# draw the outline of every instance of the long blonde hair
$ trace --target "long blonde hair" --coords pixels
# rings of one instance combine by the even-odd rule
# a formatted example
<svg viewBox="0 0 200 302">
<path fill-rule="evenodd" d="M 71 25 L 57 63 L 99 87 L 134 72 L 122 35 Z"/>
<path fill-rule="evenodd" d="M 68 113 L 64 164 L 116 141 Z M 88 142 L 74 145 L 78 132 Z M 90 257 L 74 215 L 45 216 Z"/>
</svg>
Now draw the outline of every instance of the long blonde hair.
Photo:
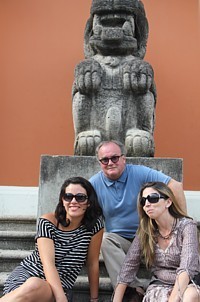
<svg viewBox="0 0 200 302">
<path fill-rule="evenodd" d="M 145 212 L 141 203 L 141 199 L 143 196 L 143 191 L 147 188 L 151 188 L 155 189 L 159 193 L 166 199 L 170 198 L 171 202 L 172 202 L 169 208 L 169 212 L 173 217 L 177 218 L 188 217 L 186 213 L 181 209 L 173 193 L 169 187 L 165 183 L 159 182 L 151 182 L 147 183 L 142 187 L 138 196 L 138 211 L 140 220 L 139 227 L 137 233 L 139 237 L 140 241 L 141 249 L 144 260 L 148 269 L 153 264 L 155 252 L 155 246 L 157 239 L 156 233 L 157 227 L 155 220 L 150 218 Z"/>
</svg>

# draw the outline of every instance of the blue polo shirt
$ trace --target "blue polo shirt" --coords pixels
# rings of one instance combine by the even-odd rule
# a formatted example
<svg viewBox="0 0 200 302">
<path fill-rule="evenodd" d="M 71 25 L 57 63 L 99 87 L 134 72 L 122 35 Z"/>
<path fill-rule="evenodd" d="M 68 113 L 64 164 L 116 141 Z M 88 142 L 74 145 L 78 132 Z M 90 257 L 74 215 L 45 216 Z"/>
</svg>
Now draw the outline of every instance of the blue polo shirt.
<svg viewBox="0 0 200 302">
<path fill-rule="evenodd" d="M 137 165 L 127 164 L 120 178 L 114 181 L 107 178 L 102 171 L 99 172 L 90 178 L 90 181 L 94 188 L 97 194 L 101 208 L 102 208 L 105 220 L 105 227 L 107 232 L 117 233 L 119 235 L 126 238 L 133 238 L 136 232 L 139 223 L 139 219 L 137 209 L 137 197 L 142 185 L 148 182 L 157 181 L 163 182 L 167 184 L 170 180 L 172 178 L 156 170 L 141 165 Z"/>
</svg>

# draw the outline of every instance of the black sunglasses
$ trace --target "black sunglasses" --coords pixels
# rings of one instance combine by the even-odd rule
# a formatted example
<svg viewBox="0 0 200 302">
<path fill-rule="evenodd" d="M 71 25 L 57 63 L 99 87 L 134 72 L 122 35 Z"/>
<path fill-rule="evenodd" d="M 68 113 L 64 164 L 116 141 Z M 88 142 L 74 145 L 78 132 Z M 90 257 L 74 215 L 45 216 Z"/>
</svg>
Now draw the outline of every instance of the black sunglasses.
<svg viewBox="0 0 200 302">
<path fill-rule="evenodd" d="M 70 193 L 65 193 L 63 197 L 63 199 L 67 202 L 71 202 L 73 199 L 74 197 L 76 201 L 80 203 L 83 202 L 85 202 L 88 198 L 88 196 L 84 194 L 80 193 L 79 193 L 75 195 L 74 195 Z"/>
<path fill-rule="evenodd" d="M 122 154 L 119 156 L 106 157 L 98 160 L 104 165 L 108 165 L 110 159 L 112 162 L 112 163 L 116 163 L 120 160 L 118 159 L 124 155 L 125 154 Z"/>
<path fill-rule="evenodd" d="M 159 202 L 159 199 L 166 199 L 169 197 L 161 195 L 158 193 L 153 193 L 151 194 L 146 197 L 142 197 L 140 201 L 140 203 L 144 208 L 144 206 L 146 202 L 146 200 L 149 200 L 147 201 L 151 203 L 155 203 Z"/>
</svg>

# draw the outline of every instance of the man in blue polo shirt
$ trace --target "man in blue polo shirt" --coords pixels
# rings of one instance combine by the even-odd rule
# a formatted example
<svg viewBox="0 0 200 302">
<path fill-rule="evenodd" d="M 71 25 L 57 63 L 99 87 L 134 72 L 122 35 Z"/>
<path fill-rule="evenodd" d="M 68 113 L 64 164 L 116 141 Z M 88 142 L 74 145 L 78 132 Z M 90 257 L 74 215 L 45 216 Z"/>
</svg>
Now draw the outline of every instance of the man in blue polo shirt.
<svg viewBox="0 0 200 302">
<path fill-rule="evenodd" d="M 101 249 L 105 264 L 114 289 L 117 282 L 117 277 L 126 254 L 129 248 L 137 230 L 139 221 L 137 209 L 137 197 L 142 185 L 147 182 L 158 181 L 166 183 L 172 190 L 182 209 L 186 211 L 186 202 L 182 185 L 183 184 L 162 173 L 153 169 L 140 165 L 126 164 L 126 151 L 124 146 L 122 143 L 115 141 L 106 141 L 100 143 L 96 150 L 96 154 L 101 166 L 102 171 L 99 172 L 91 177 L 90 181 L 94 187 L 98 196 L 99 202 L 105 218 L 105 231 Z"/>
</svg>

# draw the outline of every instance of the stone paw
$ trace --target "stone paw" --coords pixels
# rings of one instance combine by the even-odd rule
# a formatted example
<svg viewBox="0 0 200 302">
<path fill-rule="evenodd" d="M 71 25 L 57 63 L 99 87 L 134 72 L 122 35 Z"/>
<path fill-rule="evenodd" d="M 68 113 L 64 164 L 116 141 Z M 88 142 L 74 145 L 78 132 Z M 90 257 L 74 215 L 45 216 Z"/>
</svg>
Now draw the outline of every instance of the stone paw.
<svg viewBox="0 0 200 302">
<path fill-rule="evenodd" d="M 90 131 L 85 131 L 78 134 L 76 138 L 74 151 L 75 150 L 74 154 L 80 156 L 95 156 L 95 151 L 97 146 L 101 141 L 101 133 L 97 130 L 88 130 Z"/>
<path fill-rule="evenodd" d="M 154 155 L 154 141 L 153 137 L 149 132 L 137 129 L 130 129 L 132 130 L 128 130 L 126 135 L 125 144 L 127 151 L 127 156 L 130 157 L 153 157 Z"/>
</svg>

